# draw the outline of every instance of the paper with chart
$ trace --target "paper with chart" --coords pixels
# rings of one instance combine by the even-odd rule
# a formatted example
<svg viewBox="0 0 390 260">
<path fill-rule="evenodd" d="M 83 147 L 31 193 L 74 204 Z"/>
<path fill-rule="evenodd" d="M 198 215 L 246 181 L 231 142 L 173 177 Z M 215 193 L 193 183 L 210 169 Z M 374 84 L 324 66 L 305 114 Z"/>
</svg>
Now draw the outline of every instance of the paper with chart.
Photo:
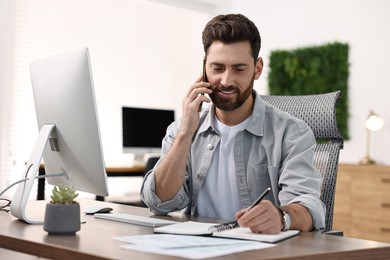
<svg viewBox="0 0 390 260">
<path fill-rule="evenodd" d="M 225 255 L 252 250 L 256 250 L 276 246 L 272 244 L 250 241 L 231 239 L 220 238 L 201 236 L 191 236 L 167 234 L 150 234 L 148 235 L 125 236 L 119 237 L 114 237 L 114 239 L 125 243 L 121 247 L 125 249 L 158 254 L 182 257 L 192 259 L 200 259 Z"/>
</svg>

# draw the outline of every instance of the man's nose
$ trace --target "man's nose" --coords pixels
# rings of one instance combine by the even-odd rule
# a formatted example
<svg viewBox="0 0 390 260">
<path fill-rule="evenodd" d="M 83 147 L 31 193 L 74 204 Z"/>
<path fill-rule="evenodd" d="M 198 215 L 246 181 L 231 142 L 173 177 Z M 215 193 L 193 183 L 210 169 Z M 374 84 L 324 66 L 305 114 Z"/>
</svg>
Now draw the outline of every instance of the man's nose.
<svg viewBox="0 0 390 260">
<path fill-rule="evenodd" d="M 233 73 L 231 71 L 227 70 L 225 70 L 223 74 L 221 76 L 220 84 L 225 87 L 232 85 L 234 80 L 233 79 Z"/>
</svg>

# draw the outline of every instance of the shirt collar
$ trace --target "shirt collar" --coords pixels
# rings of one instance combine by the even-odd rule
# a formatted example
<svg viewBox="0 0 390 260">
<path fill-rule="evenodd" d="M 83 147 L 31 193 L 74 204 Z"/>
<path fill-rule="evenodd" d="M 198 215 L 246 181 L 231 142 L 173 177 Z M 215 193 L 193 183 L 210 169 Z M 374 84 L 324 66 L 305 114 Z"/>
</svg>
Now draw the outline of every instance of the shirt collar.
<svg viewBox="0 0 390 260">
<path fill-rule="evenodd" d="M 249 122 L 247 127 L 246 128 L 247 131 L 255 135 L 259 136 L 263 136 L 264 132 L 264 122 L 266 107 L 265 103 L 257 93 L 254 89 L 253 91 L 253 95 L 255 103 L 254 104 L 254 108 L 251 117 L 250 122 Z"/>
</svg>

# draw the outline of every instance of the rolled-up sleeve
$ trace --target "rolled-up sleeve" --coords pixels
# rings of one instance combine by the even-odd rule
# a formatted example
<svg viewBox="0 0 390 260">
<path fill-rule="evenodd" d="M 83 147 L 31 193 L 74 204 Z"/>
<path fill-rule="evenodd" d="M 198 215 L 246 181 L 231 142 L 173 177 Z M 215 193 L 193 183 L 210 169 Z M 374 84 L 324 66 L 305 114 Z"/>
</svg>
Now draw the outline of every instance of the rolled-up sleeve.
<svg viewBox="0 0 390 260">
<path fill-rule="evenodd" d="M 184 208 L 188 205 L 189 201 L 188 195 L 186 195 L 184 185 L 175 196 L 175 197 L 168 201 L 162 202 L 156 194 L 155 189 L 156 183 L 155 185 L 154 171 L 150 171 L 148 175 L 145 178 L 141 190 L 141 196 L 142 200 L 146 203 L 152 212 L 157 215 L 165 215 L 172 211 L 176 211 L 180 210 Z"/>
<path fill-rule="evenodd" d="M 145 174 L 140 193 L 142 199 L 149 208 L 154 214 L 161 215 L 165 215 L 171 212 L 181 210 L 186 207 L 190 201 L 189 197 L 189 193 L 186 181 L 178 192 L 171 200 L 162 202 L 156 193 L 155 170 L 154 168 Z M 178 126 L 180 120 L 171 124 L 167 129 L 167 133 L 162 142 L 162 146 L 161 159 L 165 158 L 168 151 L 172 145 L 176 135 Z M 187 173 L 185 179 L 188 180 L 188 175 Z M 156 165 L 158 165 L 158 161 Z"/>
<path fill-rule="evenodd" d="M 316 142 L 313 134 L 309 127 L 302 121 L 302 122 L 295 123 L 299 131 L 295 131 L 293 126 L 292 129 L 295 133 L 285 139 L 283 146 L 283 155 L 284 159 L 280 169 L 279 185 L 281 188 L 279 195 L 280 204 L 283 205 L 293 203 L 299 203 L 308 209 L 312 216 L 314 229 L 321 232 L 325 227 L 325 216 L 326 208 L 324 204 L 320 199 L 320 194 L 322 182 L 322 177 L 320 172 L 313 166 L 314 152 Z"/>
</svg>

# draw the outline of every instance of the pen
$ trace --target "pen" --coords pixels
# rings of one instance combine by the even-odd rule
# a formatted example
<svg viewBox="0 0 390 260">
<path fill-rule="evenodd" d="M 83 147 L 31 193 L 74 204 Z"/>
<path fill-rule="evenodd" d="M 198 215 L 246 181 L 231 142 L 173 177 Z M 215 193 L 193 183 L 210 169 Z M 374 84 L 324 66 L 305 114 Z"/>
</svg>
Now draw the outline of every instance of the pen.
<svg viewBox="0 0 390 260">
<path fill-rule="evenodd" d="M 253 208 L 255 206 L 260 203 L 262 199 L 266 196 L 271 189 L 269 186 L 251 205 L 250 205 L 246 211 L 247 212 Z"/>
<path fill-rule="evenodd" d="M 237 220 L 229 222 L 213 226 L 212 226 L 208 229 L 211 233 L 215 232 L 219 232 L 239 227 Z M 271 190 L 271 188 L 269 186 L 247 209 L 246 212 L 247 212 L 250 210 L 262 201 L 262 200 Z"/>
</svg>

